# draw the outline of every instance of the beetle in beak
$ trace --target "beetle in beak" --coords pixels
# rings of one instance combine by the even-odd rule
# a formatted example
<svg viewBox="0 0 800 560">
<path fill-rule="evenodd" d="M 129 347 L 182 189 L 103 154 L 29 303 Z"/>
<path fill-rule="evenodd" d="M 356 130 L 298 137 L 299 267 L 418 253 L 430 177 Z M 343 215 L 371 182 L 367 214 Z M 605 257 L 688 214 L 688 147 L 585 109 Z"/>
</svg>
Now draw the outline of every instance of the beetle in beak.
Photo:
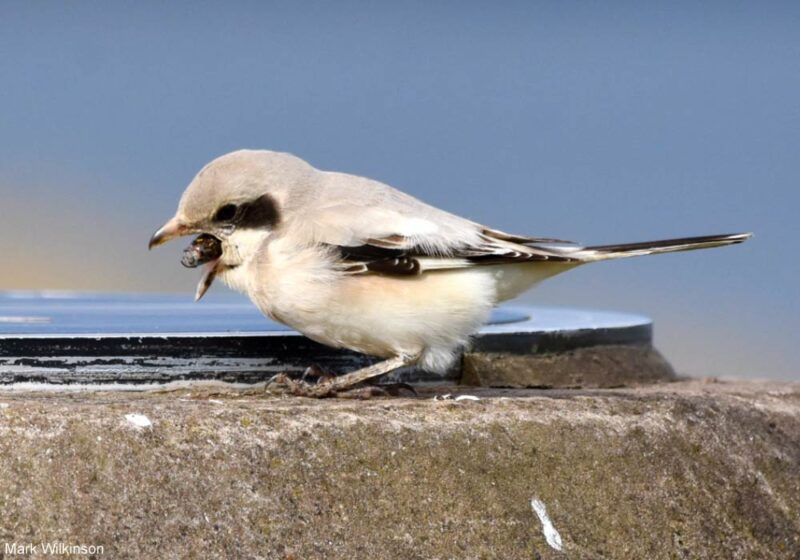
<svg viewBox="0 0 800 560">
<path fill-rule="evenodd" d="M 181 263 L 188 268 L 195 268 L 204 264 L 205 266 L 195 294 L 195 301 L 199 301 L 205 294 L 212 284 L 217 273 L 222 251 L 221 242 L 215 237 L 209 234 L 200 234 L 184 251 Z M 196 231 L 188 227 L 175 216 L 151 236 L 148 246 L 149 250 L 176 238 L 192 234 Z"/>
</svg>

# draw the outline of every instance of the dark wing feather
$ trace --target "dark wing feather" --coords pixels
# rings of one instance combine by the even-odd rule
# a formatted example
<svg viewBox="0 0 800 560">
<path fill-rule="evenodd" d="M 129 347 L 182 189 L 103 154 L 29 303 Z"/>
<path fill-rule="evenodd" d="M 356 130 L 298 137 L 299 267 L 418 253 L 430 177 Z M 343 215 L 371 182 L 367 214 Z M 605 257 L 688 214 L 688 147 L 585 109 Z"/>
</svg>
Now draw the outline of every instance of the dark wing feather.
<svg viewBox="0 0 800 560">
<path fill-rule="evenodd" d="M 352 273 L 366 273 L 370 272 L 397 275 L 418 275 L 422 270 L 415 254 L 407 253 L 402 249 L 383 247 L 379 245 L 365 244 L 357 247 L 336 246 L 339 257 L 347 266 L 346 271 Z"/>
<path fill-rule="evenodd" d="M 515 243 L 526 245 L 527 244 L 554 244 L 575 245 L 574 242 L 552 238 L 547 238 L 524 236 L 514 234 L 510 234 L 499 230 L 484 227 L 482 230 L 483 235 L 490 238 Z"/>
<path fill-rule="evenodd" d="M 467 268 L 475 266 L 529 262 L 574 262 L 580 260 L 570 255 L 570 251 L 564 248 L 540 246 L 533 242 L 541 243 L 568 244 L 559 240 L 513 236 L 492 230 L 483 230 L 481 237 L 482 243 L 451 249 L 447 253 L 427 249 L 404 236 L 394 235 L 379 239 L 369 239 L 365 244 L 357 246 L 334 246 L 345 272 L 352 274 L 374 273 L 393 275 L 418 275 L 426 269 L 437 269 L 436 261 L 440 260 L 447 265 L 440 268 Z M 575 245 L 571 244 L 567 246 L 574 251 Z M 427 263 L 427 268 L 422 265 L 423 260 Z M 524 240 L 524 244 L 515 240 Z"/>
</svg>

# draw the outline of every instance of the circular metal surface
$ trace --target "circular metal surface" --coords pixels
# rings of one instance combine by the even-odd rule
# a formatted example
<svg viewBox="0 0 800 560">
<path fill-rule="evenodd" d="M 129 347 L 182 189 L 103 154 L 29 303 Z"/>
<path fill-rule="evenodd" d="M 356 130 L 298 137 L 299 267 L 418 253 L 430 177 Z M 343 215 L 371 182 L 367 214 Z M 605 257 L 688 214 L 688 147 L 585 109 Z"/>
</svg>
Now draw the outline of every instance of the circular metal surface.
<svg viewBox="0 0 800 560">
<path fill-rule="evenodd" d="M 247 299 L 231 294 L 216 294 L 194 304 L 189 295 L 139 294 L 90 294 L 55 292 L 0 292 L 0 384 L 32 381 L 54 383 L 146 383 L 188 379 L 218 379 L 247 382 L 261 381 L 278 372 L 299 373 L 313 363 L 340 372 L 365 365 L 371 359 L 354 353 L 331 349 L 311 341 L 282 325 L 267 320 Z M 651 321 L 643 316 L 600 311 L 519 306 L 498 308 L 473 342 L 473 351 L 521 354 L 555 352 L 600 345 L 619 344 L 650 345 L 652 336 Z M 445 379 L 457 379 L 461 372 L 455 371 Z"/>
</svg>

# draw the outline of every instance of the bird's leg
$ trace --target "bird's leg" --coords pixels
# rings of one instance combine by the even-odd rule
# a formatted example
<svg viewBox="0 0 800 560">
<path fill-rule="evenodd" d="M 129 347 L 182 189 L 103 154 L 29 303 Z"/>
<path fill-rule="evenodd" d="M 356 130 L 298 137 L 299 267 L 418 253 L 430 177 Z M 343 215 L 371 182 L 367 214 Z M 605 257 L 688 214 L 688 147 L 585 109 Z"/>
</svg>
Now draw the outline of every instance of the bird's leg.
<svg viewBox="0 0 800 560">
<path fill-rule="evenodd" d="M 284 386 L 287 392 L 295 395 L 320 398 L 333 396 L 340 392 L 346 391 L 363 382 L 389 373 L 397 369 L 411 365 L 415 362 L 418 356 L 401 355 L 343 375 L 334 377 L 314 385 L 301 381 L 294 381 L 285 376 L 277 376 L 267 385 L 277 384 Z"/>
<path fill-rule="evenodd" d="M 335 390 L 340 390 L 350 388 L 367 380 L 376 378 L 389 373 L 397 369 L 411 365 L 417 360 L 418 356 L 401 355 L 343 375 L 337 376 L 324 384 L 330 386 Z"/>
</svg>

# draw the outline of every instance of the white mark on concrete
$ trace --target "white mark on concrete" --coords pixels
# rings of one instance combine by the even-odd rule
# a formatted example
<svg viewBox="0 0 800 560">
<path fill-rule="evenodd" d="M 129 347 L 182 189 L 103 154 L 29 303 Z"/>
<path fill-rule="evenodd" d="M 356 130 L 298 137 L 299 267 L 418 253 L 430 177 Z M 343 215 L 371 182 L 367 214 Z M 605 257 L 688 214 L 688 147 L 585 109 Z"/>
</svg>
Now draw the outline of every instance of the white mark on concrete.
<svg viewBox="0 0 800 560">
<path fill-rule="evenodd" d="M 223 401 L 215 399 L 208 399 L 209 404 L 210 403 L 222 405 L 224 404 Z"/>
<path fill-rule="evenodd" d="M 6 409 L 10 407 L 9 403 L 2 402 L 4 403 L 0 403 L 0 409 Z"/>
<path fill-rule="evenodd" d="M 445 401 L 452 400 L 456 402 L 465 401 L 479 401 L 480 399 L 479 397 L 472 395 L 459 395 L 454 398 L 448 393 L 443 395 L 434 395 L 433 400 L 436 401 Z"/>
<path fill-rule="evenodd" d="M 137 429 L 152 428 L 152 423 L 148 417 L 142 414 L 132 413 L 130 414 L 126 414 L 125 418 L 127 422 Z"/>
<path fill-rule="evenodd" d="M 560 535 L 553 525 L 547 513 L 545 504 L 537 498 L 533 498 L 531 501 L 531 506 L 533 510 L 539 518 L 547 544 L 557 551 L 562 551 L 563 547 L 562 540 Z"/>
</svg>

